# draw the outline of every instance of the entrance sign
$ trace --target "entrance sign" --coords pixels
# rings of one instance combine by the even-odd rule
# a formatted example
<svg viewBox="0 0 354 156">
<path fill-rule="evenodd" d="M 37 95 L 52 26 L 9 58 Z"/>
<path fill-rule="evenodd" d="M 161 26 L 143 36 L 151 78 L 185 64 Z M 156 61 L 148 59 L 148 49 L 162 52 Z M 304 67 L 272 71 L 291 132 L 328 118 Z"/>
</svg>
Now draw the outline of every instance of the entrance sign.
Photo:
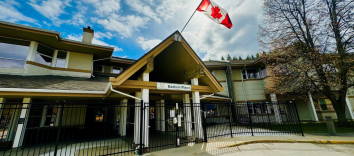
<svg viewBox="0 0 354 156">
<path fill-rule="evenodd" d="M 161 83 L 157 82 L 157 89 L 166 90 L 178 90 L 187 91 L 191 91 L 191 85 L 180 84 L 166 83 Z"/>
</svg>

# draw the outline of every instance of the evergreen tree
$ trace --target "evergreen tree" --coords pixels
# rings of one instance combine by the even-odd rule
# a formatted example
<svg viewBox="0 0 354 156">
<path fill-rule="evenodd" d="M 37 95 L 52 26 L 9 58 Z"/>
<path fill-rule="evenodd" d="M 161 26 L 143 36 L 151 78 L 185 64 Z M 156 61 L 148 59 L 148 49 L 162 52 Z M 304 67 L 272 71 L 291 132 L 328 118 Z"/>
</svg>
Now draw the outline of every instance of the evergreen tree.
<svg viewBox="0 0 354 156">
<path fill-rule="evenodd" d="M 248 55 L 246 58 L 246 60 L 250 60 L 252 58 Z"/>
<path fill-rule="evenodd" d="M 227 60 L 231 60 L 231 57 L 228 53 Z"/>
<path fill-rule="evenodd" d="M 235 56 L 234 55 L 233 60 L 237 60 L 237 57 Z"/>
<path fill-rule="evenodd" d="M 260 59 L 260 56 L 258 52 L 256 55 L 257 60 L 259 57 Z"/>
<path fill-rule="evenodd" d="M 256 59 L 254 55 L 251 55 L 251 59 L 253 60 Z"/>
<path fill-rule="evenodd" d="M 221 60 L 225 60 L 223 56 L 222 55 Z"/>
<path fill-rule="evenodd" d="M 238 60 L 242 60 L 242 57 L 240 55 Z"/>
</svg>

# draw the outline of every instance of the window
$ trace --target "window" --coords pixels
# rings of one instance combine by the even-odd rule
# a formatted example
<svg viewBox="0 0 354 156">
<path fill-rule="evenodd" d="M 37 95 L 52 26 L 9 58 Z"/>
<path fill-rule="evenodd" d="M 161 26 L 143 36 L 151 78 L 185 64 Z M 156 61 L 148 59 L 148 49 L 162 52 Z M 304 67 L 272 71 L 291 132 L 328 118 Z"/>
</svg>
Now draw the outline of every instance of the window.
<svg viewBox="0 0 354 156">
<path fill-rule="evenodd" d="M 321 109 L 322 110 L 326 110 L 324 111 L 330 110 L 328 111 L 333 110 L 334 110 L 333 106 L 330 100 L 328 99 L 318 99 Z"/>
<path fill-rule="evenodd" d="M 67 52 L 62 51 L 58 51 L 56 63 L 55 67 L 65 68 L 66 59 L 67 55 Z"/>
<path fill-rule="evenodd" d="M 263 78 L 266 77 L 267 77 L 267 72 L 266 68 L 261 68 L 261 73 Z"/>
<path fill-rule="evenodd" d="M 96 72 L 102 72 L 103 70 L 103 66 L 99 65 L 94 65 L 93 71 Z"/>
<path fill-rule="evenodd" d="M 242 71 L 243 80 L 244 79 L 259 79 L 261 78 L 260 73 L 258 68 L 253 68 L 247 69 L 246 67 L 246 69 Z"/>
<path fill-rule="evenodd" d="M 57 119 L 57 115 L 59 106 L 48 106 L 46 111 L 45 113 L 45 117 L 44 126 L 51 126 L 49 127 L 55 126 L 56 121 Z"/>
<path fill-rule="evenodd" d="M 54 49 L 52 49 L 43 45 L 39 44 L 38 45 L 37 52 L 35 58 L 35 62 L 50 66 L 52 61 L 52 58 L 54 54 Z"/>
<path fill-rule="evenodd" d="M 95 122 L 103 122 L 104 120 L 105 108 L 96 108 L 95 111 Z"/>
<path fill-rule="evenodd" d="M 16 68 L 23 69 L 26 62 L 26 59 L 28 54 L 30 42 L 0 37 L 0 68 Z"/>
<path fill-rule="evenodd" d="M 112 73 L 117 74 L 119 74 L 121 72 L 121 68 L 117 67 L 113 67 L 113 69 Z"/>
</svg>

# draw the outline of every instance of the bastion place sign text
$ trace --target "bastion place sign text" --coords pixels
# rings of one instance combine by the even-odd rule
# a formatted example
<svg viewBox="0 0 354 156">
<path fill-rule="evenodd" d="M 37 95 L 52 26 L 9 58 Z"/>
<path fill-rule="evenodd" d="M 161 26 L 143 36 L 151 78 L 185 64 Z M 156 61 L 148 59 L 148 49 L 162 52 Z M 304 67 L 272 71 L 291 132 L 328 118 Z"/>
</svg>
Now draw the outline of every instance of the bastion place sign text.
<svg viewBox="0 0 354 156">
<path fill-rule="evenodd" d="M 191 91 L 191 85 L 179 84 L 165 83 L 161 83 L 157 82 L 157 89 L 166 90 L 178 90 L 187 91 Z"/>
</svg>

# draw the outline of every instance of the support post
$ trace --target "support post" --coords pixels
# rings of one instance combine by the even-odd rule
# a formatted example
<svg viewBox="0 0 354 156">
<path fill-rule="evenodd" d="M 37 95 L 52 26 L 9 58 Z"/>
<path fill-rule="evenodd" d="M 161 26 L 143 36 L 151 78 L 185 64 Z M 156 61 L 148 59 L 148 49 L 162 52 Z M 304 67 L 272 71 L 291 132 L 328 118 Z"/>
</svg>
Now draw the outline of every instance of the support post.
<svg viewBox="0 0 354 156">
<path fill-rule="evenodd" d="M 0 98 L 0 122 L 1 120 L 2 114 L 4 106 L 5 100 L 5 98 Z"/>
<path fill-rule="evenodd" d="M 192 121 L 191 110 L 191 106 L 189 96 L 189 94 L 183 94 L 183 101 L 185 116 L 184 118 L 186 134 L 187 137 L 191 137 L 192 135 Z"/>
<path fill-rule="evenodd" d="M 308 107 L 312 121 L 316 121 L 317 123 L 318 119 L 318 118 L 314 105 L 311 93 L 309 91 L 308 93 L 309 101 L 307 102 L 308 106 Z"/>
<path fill-rule="evenodd" d="M 134 126 L 134 143 L 137 145 L 141 143 L 139 139 L 140 137 L 140 133 L 141 115 L 142 117 L 141 110 L 141 100 L 135 100 L 135 109 Z M 136 92 L 135 95 L 136 97 L 141 98 L 141 92 Z"/>
<path fill-rule="evenodd" d="M 271 96 L 271 100 L 273 104 L 273 108 L 275 117 L 277 123 L 281 123 L 282 122 L 281 117 L 279 104 L 277 100 L 276 95 L 275 93 L 271 93 L 270 96 Z"/>
<path fill-rule="evenodd" d="M 154 112 L 155 122 L 155 130 L 158 131 L 160 130 L 160 101 L 156 101 L 155 106 Z"/>
<path fill-rule="evenodd" d="M 354 119 L 354 115 L 352 106 L 350 101 L 347 95 L 346 98 L 346 108 L 345 106 L 346 110 L 346 115 L 347 119 L 353 120 Z"/>
<path fill-rule="evenodd" d="M 161 129 L 159 129 L 163 132 L 165 132 L 165 102 L 166 101 L 162 100 L 160 102 L 161 109 L 160 107 L 161 113 L 161 120 L 160 125 L 161 123 Z"/>
<path fill-rule="evenodd" d="M 251 112 L 249 110 L 249 105 L 247 101 L 246 100 L 246 104 L 249 118 L 249 123 L 251 128 L 251 132 L 252 136 L 254 136 L 253 129 L 253 125 L 252 121 Z"/>
<path fill-rule="evenodd" d="M 121 107 L 120 111 L 121 109 L 120 116 L 120 124 L 119 122 L 120 132 L 121 136 L 126 136 L 126 132 L 127 118 L 127 105 L 128 101 L 127 99 L 123 99 L 121 102 Z"/>
<path fill-rule="evenodd" d="M 231 105 L 229 101 L 227 103 L 228 107 L 227 105 L 229 116 L 229 123 L 230 133 L 231 137 L 233 137 L 232 128 L 232 123 L 231 118 L 232 120 L 232 114 L 230 113 Z"/>
<path fill-rule="evenodd" d="M 143 112 L 144 117 L 143 122 L 144 122 L 143 135 L 144 137 L 143 142 L 145 146 L 144 148 L 150 147 L 149 146 L 149 115 L 150 115 L 149 111 L 149 107 L 145 107 L 148 106 L 149 106 L 149 89 L 141 89 L 142 97 L 143 102 L 144 100 L 143 108 L 144 106 L 144 114 Z M 142 76 L 142 81 L 149 81 L 149 73 L 143 73 Z"/>
<path fill-rule="evenodd" d="M 192 92 L 192 93 L 194 113 L 195 132 L 197 138 L 203 138 L 202 126 L 201 119 L 200 101 L 200 97 L 199 92 L 195 91 Z M 194 85 L 198 85 L 198 78 L 194 78 L 191 80 L 191 84 Z"/>
<path fill-rule="evenodd" d="M 64 110 L 64 106 L 66 102 L 64 101 L 63 100 L 61 107 L 60 117 L 59 122 L 58 132 L 57 134 L 55 147 L 54 152 L 54 156 L 58 155 L 57 154 L 59 142 L 60 135 L 62 123 L 63 114 Z"/>
<path fill-rule="evenodd" d="M 139 140 L 140 139 L 139 143 L 140 145 L 139 144 L 140 148 L 139 155 L 142 155 L 143 153 L 143 122 L 141 122 L 145 119 L 143 119 L 144 109 L 144 104 L 143 100 L 141 100 L 140 107 L 140 115 L 141 113 L 140 118 L 140 122 L 141 120 L 140 125 L 140 129 L 139 134 L 140 132 L 139 136 L 140 136 Z"/>
<path fill-rule="evenodd" d="M 26 130 L 27 122 L 28 122 L 28 118 L 30 110 L 32 99 L 30 98 L 24 98 L 23 101 L 23 103 L 20 115 L 18 121 L 18 123 L 14 123 L 14 124 L 18 124 L 15 136 L 13 143 L 13 148 L 21 147 L 22 145 Z"/>
</svg>

